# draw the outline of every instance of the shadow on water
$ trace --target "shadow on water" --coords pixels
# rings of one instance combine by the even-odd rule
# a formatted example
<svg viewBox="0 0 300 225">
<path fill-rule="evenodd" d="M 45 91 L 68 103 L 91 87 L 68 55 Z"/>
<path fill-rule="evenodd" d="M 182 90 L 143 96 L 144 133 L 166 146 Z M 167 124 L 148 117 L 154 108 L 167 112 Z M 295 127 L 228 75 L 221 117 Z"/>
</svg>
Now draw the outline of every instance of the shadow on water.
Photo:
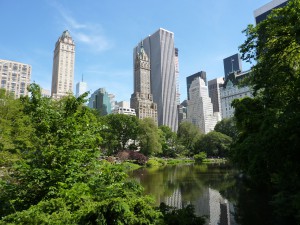
<svg viewBox="0 0 300 225">
<path fill-rule="evenodd" d="M 268 195 L 266 191 L 262 189 L 254 191 L 243 181 L 237 178 L 237 172 L 231 168 L 229 164 L 186 164 L 182 165 L 175 165 L 156 168 L 143 168 L 130 172 L 129 176 L 135 179 L 144 187 L 145 193 L 154 196 L 157 207 L 162 201 L 170 206 L 180 209 L 190 204 L 194 206 L 196 215 L 201 216 L 205 215 L 208 216 L 207 224 L 218 225 L 232 225 L 239 224 L 241 225 L 278 224 L 282 223 L 274 223 L 268 202 Z"/>
</svg>

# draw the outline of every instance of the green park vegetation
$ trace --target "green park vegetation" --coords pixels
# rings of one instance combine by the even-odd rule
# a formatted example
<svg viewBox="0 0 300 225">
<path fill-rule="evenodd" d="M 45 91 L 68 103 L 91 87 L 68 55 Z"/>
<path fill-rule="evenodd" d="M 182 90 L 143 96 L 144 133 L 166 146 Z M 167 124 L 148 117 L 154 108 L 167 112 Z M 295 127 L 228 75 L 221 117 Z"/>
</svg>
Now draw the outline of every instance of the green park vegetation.
<svg viewBox="0 0 300 225">
<path fill-rule="evenodd" d="M 165 153 L 169 154 L 176 144 L 175 135 L 166 128 L 159 129 L 152 120 L 147 119 L 140 121 L 135 116 L 117 115 L 110 115 L 101 117 L 84 105 L 87 93 L 77 98 L 71 95 L 57 101 L 41 96 L 40 88 L 36 83 L 29 86 L 30 96 L 14 99 L 4 90 L 0 90 L 0 203 L 0 224 L 169 224 L 160 210 L 154 207 L 153 198 L 145 195 L 141 186 L 135 182 L 128 179 L 125 170 L 132 170 L 147 163 L 149 156 L 160 156 Z M 123 164 L 116 163 L 115 158 L 124 160 Z M 176 209 L 167 212 L 176 214 Z"/>
<path fill-rule="evenodd" d="M 300 12 L 300 0 L 290 0 L 287 7 L 274 10 L 268 18 L 256 26 L 249 25 L 245 32 L 247 39 L 240 48 L 244 60 L 256 62 L 247 81 L 254 91 L 254 98 L 245 98 L 233 101 L 236 116 L 232 119 L 224 119 L 217 124 L 214 131 L 204 134 L 191 123 L 183 122 L 179 125 L 178 132 L 174 133 L 168 126 L 158 126 L 149 118 L 141 120 L 134 116 L 114 114 L 103 116 L 85 106 L 86 93 L 79 97 L 67 96 L 57 101 L 41 96 L 40 87 L 34 83 L 29 86 L 30 96 L 14 99 L 4 90 L 0 90 L 0 224 L 173 224 L 169 221 L 181 221 L 185 216 L 192 220 L 190 224 L 203 224 L 203 220 L 194 216 L 193 206 L 177 211 L 163 206 L 159 209 L 153 208 L 153 199 L 145 195 L 140 185 L 128 179 L 125 171 L 135 169 L 140 166 L 154 167 L 191 160 L 193 158 L 198 162 L 205 162 L 210 158 L 215 159 L 228 157 L 246 175 L 252 186 L 259 188 L 270 196 L 269 201 L 274 208 L 273 219 L 286 224 L 300 224 L 300 166 L 299 162 L 300 106 L 300 28 L 299 24 Z M 205 169 L 205 165 L 199 163 L 198 167 Z"/>
<path fill-rule="evenodd" d="M 246 98 L 234 101 L 236 126 L 240 132 L 231 151 L 232 160 L 249 178 L 253 186 L 270 195 L 269 202 L 272 206 L 274 220 L 272 224 L 300 224 L 300 165 L 299 161 L 300 139 L 300 28 L 300 0 L 290 0 L 286 7 L 273 10 L 266 20 L 262 21 L 255 27 L 251 25 L 245 30 L 246 40 L 240 47 L 243 59 L 249 62 L 255 62 L 252 68 L 250 77 L 248 81 L 254 90 L 254 98 Z M 245 218 L 245 221 L 252 218 Z"/>
</svg>

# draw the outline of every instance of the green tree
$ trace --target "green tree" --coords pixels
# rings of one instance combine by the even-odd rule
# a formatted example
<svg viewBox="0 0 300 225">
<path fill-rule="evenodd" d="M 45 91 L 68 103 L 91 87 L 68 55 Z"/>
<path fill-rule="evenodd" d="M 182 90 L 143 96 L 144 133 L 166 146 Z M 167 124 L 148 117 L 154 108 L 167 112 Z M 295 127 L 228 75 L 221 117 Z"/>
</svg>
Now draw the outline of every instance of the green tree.
<svg viewBox="0 0 300 225">
<path fill-rule="evenodd" d="M 139 139 L 140 152 L 147 156 L 156 154 L 161 153 L 162 149 L 161 143 L 160 142 L 160 138 L 159 131 L 157 126 L 152 118 L 145 118 L 141 120 L 140 119 Z"/>
<path fill-rule="evenodd" d="M 31 140 L 33 140 L 33 146 L 24 145 L 20 152 L 20 159 L 14 163 L 8 176 L 1 176 L 0 185 L 0 224 L 122 224 L 156 224 L 159 220 L 160 213 L 151 206 L 152 200 L 143 194 L 141 187 L 137 184 L 126 179 L 126 174 L 118 167 L 104 161 L 99 161 L 100 125 L 94 114 L 83 104 L 86 95 L 78 97 L 68 96 L 58 101 L 53 101 L 40 95 L 40 89 L 38 85 L 32 84 L 29 89 L 32 98 L 26 97 L 22 98 L 23 111 L 29 118 L 31 125 L 34 129 L 31 133 Z"/>
<path fill-rule="evenodd" d="M 228 156 L 228 155 L 232 141 L 232 139 L 228 136 L 224 134 L 214 131 L 212 131 L 202 137 L 195 145 L 195 153 L 206 152 L 208 157 L 224 157 Z"/>
<path fill-rule="evenodd" d="M 296 224 L 300 222 L 300 181 L 299 177 L 300 169 L 298 158 L 300 142 L 300 106 L 300 30 L 299 25 L 300 19 L 300 0 L 290 0 L 286 7 L 273 10 L 267 19 L 255 26 L 249 25 L 245 32 L 247 39 L 240 48 L 244 60 L 257 62 L 252 68 L 250 83 L 253 87 L 255 99 L 236 100 L 234 103 L 237 126 L 241 133 L 233 149 L 233 159 L 242 170 L 249 175 L 257 186 L 266 185 L 272 194 L 272 203 L 276 210 L 278 216 L 283 217 L 287 224 Z"/>
<path fill-rule="evenodd" d="M 177 133 L 178 138 L 179 142 L 180 142 L 183 144 L 187 151 L 188 156 L 189 155 L 193 154 L 194 150 L 194 146 L 197 140 L 201 139 L 202 135 L 198 128 L 196 126 L 189 122 L 183 122 L 181 123 L 180 124 Z"/>
<path fill-rule="evenodd" d="M 177 140 L 177 136 L 175 132 L 172 131 L 170 127 L 163 125 L 161 126 L 159 126 L 160 135 L 161 135 L 162 155 L 164 156 L 171 157 L 175 157 L 176 155 Z"/>
<path fill-rule="evenodd" d="M 238 134 L 238 130 L 236 126 L 235 118 L 233 117 L 229 118 L 225 118 L 218 122 L 215 127 L 214 130 L 218 132 L 222 133 L 230 137 L 234 140 L 237 138 Z"/>
<path fill-rule="evenodd" d="M 109 115 L 102 117 L 103 126 L 102 124 L 101 134 L 104 138 L 104 140 L 101 147 L 105 149 L 103 150 L 108 150 L 108 154 L 115 153 L 121 150 L 127 149 L 127 145 L 129 140 L 136 141 L 138 136 L 139 124 L 138 118 L 136 116 L 121 114 L 109 114 Z"/>
</svg>

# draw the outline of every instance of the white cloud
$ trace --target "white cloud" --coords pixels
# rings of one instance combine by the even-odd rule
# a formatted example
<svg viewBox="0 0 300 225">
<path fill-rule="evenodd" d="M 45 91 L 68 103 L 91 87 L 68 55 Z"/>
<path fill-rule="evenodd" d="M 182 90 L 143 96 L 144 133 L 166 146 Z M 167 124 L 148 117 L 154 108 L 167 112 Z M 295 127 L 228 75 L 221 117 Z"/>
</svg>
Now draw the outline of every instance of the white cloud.
<svg viewBox="0 0 300 225">
<path fill-rule="evenodd" d="M 84 49 L 89 51 L 99 53 L 97 52 L 102 52 L 109 49 L 113 47 L 113 43 L 103 33 L 102 25 L 93 23 L 79 21 L 73 16 L 71 12 L 66 9 L 60 4 L 57 2 L 52 2 L 53 7 L 56 8 L 63 20 L 64 27 L 70 30 L 71 35 L 75 41 L 75 43 L 79 43 L 83 45 Z"/>
</svg>

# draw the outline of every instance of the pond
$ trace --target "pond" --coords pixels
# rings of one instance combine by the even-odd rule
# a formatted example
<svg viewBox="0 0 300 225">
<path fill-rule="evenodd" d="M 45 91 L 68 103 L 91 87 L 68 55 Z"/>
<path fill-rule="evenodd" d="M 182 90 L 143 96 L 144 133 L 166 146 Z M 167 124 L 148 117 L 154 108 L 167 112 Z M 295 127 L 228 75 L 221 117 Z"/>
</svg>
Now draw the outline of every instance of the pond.
<svg viewBox="0 0 300 225">
<path fill-rule="evenodd" d="M 207 224 L 215 225 L 219 224 L 223 225 L 228 224 L 232 225 L 236 224 L 234 216 L 236 194 L 234 186 L 235 188 L 234 170 L 227 164 L 186 164 L 182 165 L 167 166 L 160 168 L 143 168 L 130 172 L 129 176 L 136 179 L 145 189 L 145 193 L 154 196 L 157 207 L 162 201 L 168 205 L 178 208 L 191 204 L 195 206 L 195 213 L 199 216 L 205 215 L 208 216 Z"/>
</svg>

